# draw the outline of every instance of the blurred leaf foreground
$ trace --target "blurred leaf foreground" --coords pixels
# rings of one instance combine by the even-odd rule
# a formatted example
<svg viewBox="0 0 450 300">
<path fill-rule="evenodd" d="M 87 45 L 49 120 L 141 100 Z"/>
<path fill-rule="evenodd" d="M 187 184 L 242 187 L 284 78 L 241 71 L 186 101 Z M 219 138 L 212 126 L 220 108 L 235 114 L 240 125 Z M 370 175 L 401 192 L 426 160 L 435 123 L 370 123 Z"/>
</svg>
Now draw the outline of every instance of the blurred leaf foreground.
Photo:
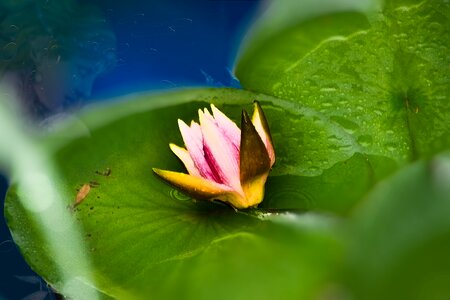
<svg viewBox="0 0 450 300">
<path fill-rule="evenodd" d="M 3 135 L 0 156 L 10 159 L 12 183 L 5 201 L 6 218 L 14 239 L 30 266 L 61 294 L 77 299 L 450 299 L 450 2 L 446 0 L 394 0 L 384 4 L 373 0 L 323 1 L 282 0 L 272 2 L 249 30 L 234 69 L 244 89 L 188 89 L 165 93 L 133 95 L 86 110 L 48 134 L 30 137 L 3 111 L 3 123 L 11 127 Z M 197 110 L 212 103 L 238 123 L 242 108 L 250 111 L 253 99 L 260 101 L 269 122 L 278 159 L 267 181 L 265 199 L 258 209 L 239 211 L 214 203 L 194 201 L 160 181 L 152 173 L 152 167 L 183 171 L 183 166 L 168 149 L 169 142 L 183 144 L 177 125 L 178 118 L 188 122 L 197 118 Z M 74 202 L 81 188 L 83 194 L 77 206 Z"/>
</svg>

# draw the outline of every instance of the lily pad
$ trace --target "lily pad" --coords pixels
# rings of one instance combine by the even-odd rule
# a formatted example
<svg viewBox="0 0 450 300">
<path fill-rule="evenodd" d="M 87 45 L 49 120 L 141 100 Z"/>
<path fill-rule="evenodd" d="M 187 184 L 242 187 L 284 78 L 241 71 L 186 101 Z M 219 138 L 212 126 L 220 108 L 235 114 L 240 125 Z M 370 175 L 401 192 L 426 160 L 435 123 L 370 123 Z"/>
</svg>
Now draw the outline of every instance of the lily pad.
<svg viewBox="0 0 450 300">
<path fill-rule="evenodd" d="M 450 288 L 448 284 L 450 277 L 450 261 L 447 256 L 450 251 L 450 178 L 450 152 L 438 155 L 429 161 L 420 161 L 400 171 L 389 179 L 382 182 L 369 194 L 361 207 L 355 211 L 349 226 L 351 235 L 350 250 L 348 256 L 350 274 L 348 278 L 354 299 L 446 299 L 450 294 Z"/>
<path fill-rule="evenodd" d="M 197 110 L 212 102 L 234 119 L 238 119 L 242 108 L 251 109 L 253 99 L 259 99 L 270 123 L 279 161 L 273 171 L 273 176 L 321 175 L 322 170 L 338 162 L 347 160 L 357 150 L 346 132 L 322 115 L 310 109 L 271 97 L 238 90 L 215 89 L 211 90 L 190 90 L 156 96 L 141 95 L 122 103 L 91 109 L 74 121 L 46 137 L 42 144 L 46 153 L 52 153 L 52 160 L 58 172 L 51 179 L 61 195 L 69 195 L 60 199 L 71 215 L 67 220 L 61 220 L 60 226 L 74 222 L 81 236 L 91 268 L 89 278 L 84 274 L 71 274 L 83 282 L 79 289 L 97 289 L 103 296 L 124 299 L 137 299 L 155 295 L 159 297 L 180 296 L 197 299 L 202 298 L 259 295 L 269 298 L 283 295 L 287 298 L 309 297 L 319 292 L 340 256 L 340 243 L 331 235 L 332 228 L 298 226 L 299 216 L 287 217 L 284 222 L 273 221 L 274 213 L 256 215 L 251 212 L 237 213 L 231 209 L 215 203 L 195 202 L 171 188 L 152 174 L 152 167 L 183 171 L 182 165 L 168 149 L 169 142 L 183 143 L 176 124 L 178 118 L 188 121 L 196 118 Z M 66 280 L 61 273 L 61 266 L 55 265 L 52 250 L 44 237 L 54 231 L 35 222 L 35 214 L 22 204 L 24 195 L 17 192 L 18 186 L 13 185 L 6 198 L 6 216 L 15 241 L 31 266 L 59 291 L 65 292 Z M 75 199 L 86 183 L 91 186 L 76 206 Z M 313 162 L 327 156 L 323 165 L 313 166 L 304 157 L 310 155 Z M 52 205 L 41 209 L 56 213 Z M 273 280 L 271 274 L 278 274 L 279 282 Z M 304 145 L 305 152 L 298 151 L 298 145 Z M 71 263 L 76 265 L 79 259 L 75 255 Z M 263 292 L 260 288 L 261 284 L 267 287 Z M 303 278 L 302 284 L 298 284 L 298 278 Z M 63 136 L 73 136 L 65 141 Z"/>
<path fill-rule="evenodd" d="M 370 26 L 368 16 L 380 6 L 380 0 L 349 0 L 343 1 L 323 0 L 319 1 L 311 0 L 278 0 L 276 1 L 267 1 L 265 9 L 253 25 L 241 46 L 238 68 L 239 74 L 249 79 L 254 75 L 271 74 L 272 70 L 283 65 L 283 61 L 302 56 L 315 48 L 324 40 L 337 36 L 347 35 L 359 30 L 366 29 Z M 279 60 L 275 60 L 268 64 L 252 65 L 252 62 L 264 60 L 269 52 L 277 52 L 279 56 L 271 56 L 271 59 L 281 58 Z M 249 65 L 253 68 L 240 72 L 241 67 Z M 289 56 L 283 58 L 283 54 Z"/>
<path fill-rule="evenodd" d="M 319 176 L 303 176 L 293 175 L 271 176 L 267 183 L 266 199 L 260 206 L 267 208 L 290 209 L 304 211 L 331 211 L 345 216 L 363 196 L 380 180 L 386 177 L 396 170 L 398 166 L 395 161 L 389 158 L 380 156 L 366 155 L 360 153 L 356 153 L 349 159 L 338 163 L 326 170 Z"/>
<path fill-rule="evenodd" d="M 391 3 L 382 11 L 362 14 L 360 26 L 336 28 L 323 30 L 325 34 L 311 44 L 304 37 L 309 37 L 312 29 L 318 30 L 322 21 L 329 19 L 339 22 L 342 18 L 352 25 L 357 18 L 349 13 L 324 14 L 303 20 L 295 27 L 286 27 L 275 36 L 256 29 L 254 35 L 263 41 L 243 53 L 235 71 L 244 88 L 300 103 L 320 111 L 348 131 L 366 154 L 389 157 L 401 164 L 442 151 L 450 146 L 450 101 L 450 72 L 448 66 L 450 62 L 449 50 L 450 40 L 449 28 L 450 2 L 429 0 L 415 5 L 402 1 Z M 365 24 L 363 16 L 367 16 Z"/>
</svg>

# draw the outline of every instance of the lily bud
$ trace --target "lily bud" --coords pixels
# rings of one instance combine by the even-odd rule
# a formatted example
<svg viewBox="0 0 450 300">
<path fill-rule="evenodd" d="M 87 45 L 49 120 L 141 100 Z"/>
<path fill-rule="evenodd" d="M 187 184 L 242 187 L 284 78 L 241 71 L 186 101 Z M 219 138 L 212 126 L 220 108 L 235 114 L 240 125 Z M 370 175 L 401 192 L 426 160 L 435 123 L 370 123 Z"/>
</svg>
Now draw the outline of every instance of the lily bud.
<svg viewBox="0 0 450 300">
<path fill-rule="evenodd" d="M 176 188 L 196 199 L 205 200 L 218 200 L 226 203 L 237 209 L 243 209 L 256 206 L 264 199 L 264 186 L 271 168 L 275 161 L 275 154 L 269 129 L 266 119 L 259 103 L 254 101 L 254 113 L 251 119 L 245 111 L 242 112 L 241 129 L 211 103 L 211 114 L 207 109 L 199 110 L 199 123 L 192 121 L 189 127 L 183 120 L 178 120 L 179 127 L 186 149 L 173 144 L 169 146 L 174 153 L 184 164 L 189 174 L 153 168 L 154 173 Z"/>
</svg>

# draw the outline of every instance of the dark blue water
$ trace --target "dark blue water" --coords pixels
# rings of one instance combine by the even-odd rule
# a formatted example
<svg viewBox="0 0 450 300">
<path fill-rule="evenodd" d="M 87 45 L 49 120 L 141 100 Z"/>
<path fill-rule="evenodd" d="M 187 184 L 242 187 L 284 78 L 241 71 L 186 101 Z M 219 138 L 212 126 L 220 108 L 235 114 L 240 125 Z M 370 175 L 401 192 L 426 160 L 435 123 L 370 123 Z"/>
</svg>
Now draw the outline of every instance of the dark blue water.
<svg viewBox="0 0 450 300">
<path fill-rule="evenodd" d="M 98 79 L 94 85 L 93 96 L 102 96 L 134 90 L 161 89 L 197 85 L 222 86 L 238 86 L 238 81 L 231 76 L 231 71 L 240 40 L 247 26 L 252 21 L 258 1 L 168 1 L 167 4 L 143 5 L 138 1 L 131 1 L 132 5 L 127 1 L 123 1 L 119 4 L 110 5 L 110 1 L 96 1 L 103 9 L 111 22 L 118 41 L 117 45 L 118 61 L 115 69 Z"/>
<path fill-rule="evenodd" d="M 66 108 L 78 101 L 78 96 L 85 98 L 84 103 L 137 91 L 169 89 L 191 86 L 227 86 L 238 87 L 240 83 L 232 76 L 231 71 L 240 40 L 247 27 L 254 17 L 259 1 L 242 1 L 181 1 L 135 1 L 86 0 L 80 1 L 96 6 L 106 19 L 107 23 L 115 41 L 115 46 L 109 50 L 97 44 L 101 40 L 86 44 L 75 39 L 74 47 L 87 47 L 89 55 L 79 58 L 75 56 L 72 60 L 78 69 L 69 75 L 76 79 L 68 79 L 69 89 L 64 94 Z M 55 299 L 44 283 L 25 263 L 13 242 L 2 216 L 0 226 L 0 299 L 20 299 L 32 294 L 35 299 Z M 50 87 L 58 87 L 59 81 L 53 82 L 49 79 L 40 77 L 39 68 L 28 68 L 24 61 L 20 69 L 13 69 L 13 74 L 31 71 L 33 83 L 43 84 L 49 81 Z M 51 115 L 54 111 L 38 103 L 38 109 L 30 111 L 30 115 L 38 120 Z M 46 18 L 46 11 L 35 20 L 44 27 L 50 37 L 53 33 L 51 18 Z M 0 199 L 3 199 L 7 184 L 6 180 L 0 176 Z M 0 0 L 0 10 L 2 5 L 12 1 Z M 5 18 L 5 10 L 0 11 L 0 18 Z M 90 55 L 90 47 L 99 53 Z M 91 30 L 94 34 L 98 27 L 92 26 Z M 14 18 L 7 22 L 16 22 Z M 66 74 L 59 74 L 61 79 Z M 93 80 L 82 80 L 89 77 Z M 9 55 L 5 52 L 0 54 Z"/>
</svg>

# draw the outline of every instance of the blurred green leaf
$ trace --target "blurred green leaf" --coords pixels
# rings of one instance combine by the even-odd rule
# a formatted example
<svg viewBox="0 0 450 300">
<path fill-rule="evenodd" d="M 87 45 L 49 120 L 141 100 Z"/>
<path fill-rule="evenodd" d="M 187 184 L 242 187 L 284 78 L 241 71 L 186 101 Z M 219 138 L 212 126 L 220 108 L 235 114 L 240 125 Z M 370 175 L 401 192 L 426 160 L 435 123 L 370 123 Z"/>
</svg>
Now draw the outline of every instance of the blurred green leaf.
<svg viewBox="0 0 450 300">
<path fill-rule="evenodd" d="M 450 2 L 429 0 L 417 5 L 396 7 L 392 4 L 383 12 L 368 14 L 368 21 L 351 13 L 335 13 L 304 21 L 294 28 L 288 27 L 274 37 L 261 31 L 254 35 L 265 37 L 264 42 L 243 53 L 236 72 L 243 86 L 247 89 L 268 94 L 312 107 L 323 113 L 350 133 L 366 154 L 389 157 L 401 163 L 432 155 L 450 146 L 450 105 L 448 99 L 450 95 L 449 49 L 450 41 Z M 351 24 L 357 22 L 359 26 L 348 28 L 332 22 Z M 333 20 L 329 27 L 325 25 L 328 19 Z M 313 42 L 307 41 L 312 36 Z"/>
<path fill-rule="evenodd" d="M 450 152 L 434 157 L 430 162 L 420 161 L 400 171 L 392 177 L 379 184 L 369 195 L 361 207 L 356 211 L 350 225 L 350 241 L 349 265 L 352 272 L 348 282 L 354 293 L 354 299 L 448 299 L 450 292 L 450 261 L 448 257 L 450 249 Z"/>
</svg>

